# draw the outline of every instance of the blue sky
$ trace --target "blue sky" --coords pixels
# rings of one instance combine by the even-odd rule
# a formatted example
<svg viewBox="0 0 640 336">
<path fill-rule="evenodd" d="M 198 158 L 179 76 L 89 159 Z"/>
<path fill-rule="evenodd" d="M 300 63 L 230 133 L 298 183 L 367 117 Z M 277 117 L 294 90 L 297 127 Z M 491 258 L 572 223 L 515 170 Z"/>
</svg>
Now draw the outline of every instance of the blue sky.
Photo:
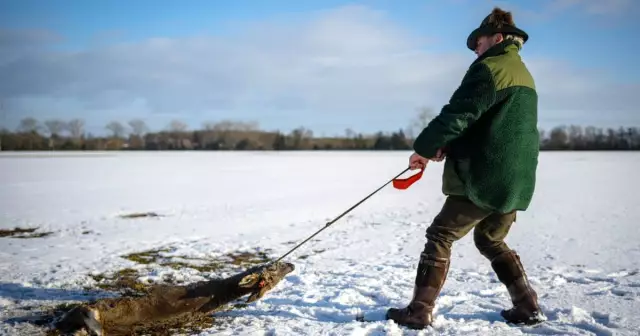
<svg viewBox="0 0 640 336">
<path fill-rule="evenodd" d="M 399 1 L 383 0 L 361 1 L 229 1 L 223 0 L 161 1 L 61 1 L 3 0 L 0 4 L 0 78 L 10 79 L 0 85 L 0 96 L 5 106 L 0 122 L 13 129 L 25 115 L 43 119 L 85 118 L 88 132 L 101 133 L 108 121 L 143 118 L 152 129 L 163 129 L 174 119 L 182 120 L 192 128 L 199 128 L 203 122 L 230 120 L 257 121 L 263 128 L 289 130 L 300 125 L 310 128 L 318 134 L 342 134 L 347 127 L 361 132 L 390 131 L 406 127 L 421 105 L 438 111 L 449 97 L 475 55 L 465 48 L 466 35 L 497 5 L 514 13 L 515 21 L 532 36 L 521 53 L 537 81 L 540 94 L 540 125 L 546 128 L 561 124 L 586 124 L 598 126 L 640 126 L 640 113 L 635 108 L 635 97 L 640 90 L 640 71 L 635 64 L 640 45 L 633 33 L 639 30 L 640 2 L 629 0 L 598 0 L 492 1 L 481 0 Z"/>
</svg>

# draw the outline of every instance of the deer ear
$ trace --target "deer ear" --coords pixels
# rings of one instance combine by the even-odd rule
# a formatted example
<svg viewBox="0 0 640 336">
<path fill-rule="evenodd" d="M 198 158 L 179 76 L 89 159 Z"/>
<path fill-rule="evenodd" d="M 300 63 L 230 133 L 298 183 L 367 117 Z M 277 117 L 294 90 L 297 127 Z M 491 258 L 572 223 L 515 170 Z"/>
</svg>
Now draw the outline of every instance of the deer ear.
<svg viewBox="0 0 640 336">
<path fill-rule="evenodd" d="M 248 287 L 252 287 L 257 283 L 259 279 L 259 275 L 255 273 L 253 273 L 244 277 L 239 281 L 238 286 L 247 288 Z"/>
</svg>

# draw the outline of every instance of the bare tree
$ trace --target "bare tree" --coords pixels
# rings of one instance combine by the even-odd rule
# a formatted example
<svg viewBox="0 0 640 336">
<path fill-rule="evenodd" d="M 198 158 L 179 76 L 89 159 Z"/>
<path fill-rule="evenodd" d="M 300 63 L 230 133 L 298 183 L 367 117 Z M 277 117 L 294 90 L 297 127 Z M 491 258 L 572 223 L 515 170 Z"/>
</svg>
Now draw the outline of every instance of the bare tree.
<svg viewBox="0 0 640 336">
<path fill-rule="evenodd" d="M 638 135 L 638 129 L 636 128 L 627 127 L 627 136 L 629 140 L 629 146 L 632 148 L 636 148 L 637 145 L 640 144 L 638 141 L 640 138 Z"/>
<path fill-rule="evenodd" d="M 436 115 L 433 109 L 429 107 L 423 107 L 418 110 L 418 114 L 414 120 L 413 125 L 417 128 L 421 130 L 427 127 L 429 123 Z"/>
<path fill-rule="evenodd" d="M 188 128 L 187 124 L 179 120 L 174 120 L 170 122 L 169 126 L 169 130 L 173 132 L 185 132 Z"/>
<path fill-rule="evenodd" d="M 307 140 L 313 137 L 313 132 L 310 130 L 303 127 L 298 127 L 292 131 L 290 135 L 293 141 L 293 147 L 297 149 L 305 148 L 306 144 L 307 144 Z"/>
<path fill-rule="evenodd" d="M 215 128 L 216 123 L 214 122 L 209 121 L 207 122 L 203 122 L 202 124 L 202 128 L 207 131 L 213 131 Z"/>
<path fill-rule="evenodd" d="M 553 128 L 549 134 L 548 145 L 553 149 L 565 149 L 569 142 L 569 137 L 567 133 L 567 127 L 563 125 L 564 126 L 558 126 Z"/>
<path fill-rule="evenodd" d="M 218 122 L 207 122 L 203 123 L 204 129 L 210 131 L 239 131 L 244 132 L 259 131 L 259 123 L 254 121 L 247 122 L 241 121 L 226 120 L 222 120 Z"/>
<path fill-rule="evenodd" d="M 169 124 L 168 128 L 170 133 L 170 137 L 172 142 L 176 141 L 175 142 L 178 148 L 191 148 L 192 145 L 190 140 L 188 138 L 190 137 L 185 134 L 188 128 L 188 125 L 182 121 L 175 119 L 177 120 L 172 120 Z"/>
<path fill-rule="evenodd" d="M 35 118 L 29 117 L 21 120 L 19 125 L 18 127 L 18 131 L 23 132 L 37 132 L 40 130 L 40 126 L 38 121 Z"/>
<path fill-rule="evenodd" d="M 229 131 L 234 130 L 234 122 L 229 120 L 223 120 L 218 122 L 213 125 L 213 130 L 216 131 Z"/>
<path fill-rule="evenodd" d="M 546 144 L 546 138 L 547 134 L 545 130 L 544 129 L 540 129 L 538 130 L 539 136 L 539 142 L 541 146 L 547 145 Z"/>
<path fill-rule="evenodd" d="M 577 125 L 571 125 L 570 127 L 569 125 L 568 136 L 568 140 L 572 149 L 581 148 L 583 147 L 583 139 L 584 139 L 582 126 L 581 127 Z"/>
<path fill-rule="evenodd" d="M 354 130 L 350 128 L 346 128 L 348 129 L 345 129 L 345 136 L 347 139 L 351 139 L 355 138 L 356 134 Z"/>
<path fill-rule="evenodd" d="M 50 134 L 50 136 L 55 137 L 59 136 L 67 127 L 65 122 L 61 120 L 55 119 L 51 119 L 53 120 L 48 120 L 44 122 L 44 123 Z"/>
<path fill-rule="evenodd" d="M 6 112 L 5 108 L 4 101 L 0 100 L 0 113 L 2 117 L 2 123 L 0 126 L 0 151 L 2 151 L 2 135 L 8 131 L 5 129 L 6 119 Z"/>
<path fill-rule="evenodd" d="M 65 122 L 61 120 L 55 119 L 47 120 L 44 123 L 50 135 L 48 140 L 50 149 L 55 149 L 56 145 L 56 140 L 65 129 L 66 127 Z"/>
<path fill-rule="evenodd" d="M 2 117 L 1 121 L 0 128 L 5 129 L 6 125 L 6 121 L 7 113 L 6 106 L 3 100 L 0 100 L 0 116 Z"/>
<path fill-rule="evenodd" d="M 420 133 L 423 129 L 427 127 L 429 123 L 436 115 L 435 111 L 429 107 L 422 107 L 418 109 L 418 112 L 414 119 L 412 119 L 409 127 L 408 128 L 406 133 L 411 137 Z"/>
<path fill-rule="evenodd" d="M 0 151 L 2 151 L 2 136 L 3 134 L 8 132 L 9 131 L 5 128 L 7 121 L 7 111 L 5 108 L 4 101 L 0 99 L 0 112 L 2 115 L 2 123 L 0 126 Z"/>
<path fill-rule="evenodd" d="M 124 126 L 118 121 L 112 121 L 106 125 L 106 128 L 112 132 L 114 138 L 122 138 L 125 134 L 126 130 Z"/>
<path fill-rule="evenodd" d="M 81 119 L 73 119 L 66 123 L 66 125 L 67 129 L 73 139 L 78 139 L 83 135 L 85 122 Z"/>
<path fill-rule="evenodd" d="M 139 119 L 134 119 L 130 121 L 129 122 L 129 126 L 131 127 L 132 133 L 133 135 L 141 137 L 142 136 L 148 131 L 148 128 L 143 120 Z"/>
<path fill-rule="evenodd" d="M 259 123 L 254 121 L 250 121 L 248 122 L 235 122 L 235 124 L 236 130 L 241 131 L 249 132 L 252 131 L 257 131 L 259 128 Z"/>
</svg>

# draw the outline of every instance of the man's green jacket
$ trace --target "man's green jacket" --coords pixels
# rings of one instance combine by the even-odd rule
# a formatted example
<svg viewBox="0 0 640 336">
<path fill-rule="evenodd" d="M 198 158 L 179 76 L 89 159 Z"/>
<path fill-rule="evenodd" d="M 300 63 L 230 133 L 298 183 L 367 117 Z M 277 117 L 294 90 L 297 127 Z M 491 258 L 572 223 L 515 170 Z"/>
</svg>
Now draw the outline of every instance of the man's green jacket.
<svg viewBox="0 0 640 336">
<path fill-rule="evenodd" d="M 501 213 L 527 209 L 532 199 L 535 187 L 539 150 L 539 135 L 537 127 L 537 110 L 538 98 L 533 78 L 520 57 L 518 45 L 509 39 L 492 47 L 472 63 L 458 88 L 441 111 L 418 136 L 413 145 L 414 151 L 423 157 L 430 158 L 435 156 L 438 149 L 444 148 L 447 156 L 444 167 L 443 180 L 443 192 L 447 195 L 463 195 L 482 208 Z"/>
</svg>

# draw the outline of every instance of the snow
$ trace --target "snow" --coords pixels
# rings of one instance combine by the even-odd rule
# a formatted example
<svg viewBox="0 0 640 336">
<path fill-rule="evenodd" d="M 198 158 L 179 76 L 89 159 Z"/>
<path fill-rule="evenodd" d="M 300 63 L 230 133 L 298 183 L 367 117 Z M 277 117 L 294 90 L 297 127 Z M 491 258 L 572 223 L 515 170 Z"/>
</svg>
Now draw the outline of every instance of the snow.
<svg viewBox="0 0 640 336">
<path fill-rule="evenodd" d="M 549 321 L 537 327 L 515 327 L 505 324 L 498 312 L 510 305 L 506 289 L 498 282 L 487 261 L 476 251 L 471 234 L 454 244 L 451 269 L 436 308 L 434 327 L 413 332 L 383 319 L 386 308 L 404 306 L 410 298 L 416 262 L 425 241 L 424 231 L 445 200 L 440 192 L 442 163 L 431 163 L 421 179 L 406 191 L 386 187 L 288 257 L 297 269 L 262 299 L 243 308 L 220 313 L 217 324 L 200 335 L 402 335 L 523 335 L 636 335 L 640 333 L 640 231 L 637 226 L 640 210 L 636 192 L 640 187 L 640 153 L 608 152 L 542 153 L 536 194 L 530 210 L 520 213 L 506 242 L 519 253 Z M 9 319 L 34 307 L 89 299 L 83 288 L 92 284 L 89 274 L 136 266 L 121 255 L 170 245 L 176 255 L 198 256 L 253 247 L 272 249 L 274 259 L 320 228 L 404 169 L 409 152 L 96 152 L 88 153 L 0 153 L 0 228 L 36 227 L 54 234 L 38 239 L 0 238 L 0 335 L 37 334 L 35 326 L 14 322 Z M 146 277 L 160 277 L 167 272 L 191 282 L 201 278 L 194 270 L 172 270 L 159 267 Z M 163 215 L 156 218 L 122 219 L 118 215 L 150 211 Z M 359 322 L 354 319 L 359 313 L 376 322 Z"/>
</svg>

